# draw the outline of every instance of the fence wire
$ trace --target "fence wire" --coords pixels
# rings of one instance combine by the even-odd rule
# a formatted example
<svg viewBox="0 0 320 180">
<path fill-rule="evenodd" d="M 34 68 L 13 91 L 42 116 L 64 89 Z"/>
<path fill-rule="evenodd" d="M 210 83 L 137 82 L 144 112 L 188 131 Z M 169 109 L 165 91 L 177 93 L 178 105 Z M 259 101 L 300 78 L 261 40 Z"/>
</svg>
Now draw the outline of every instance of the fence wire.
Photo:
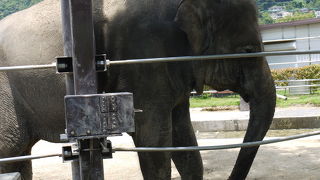
<svg viewBox="0 0 320 180">
<path fill-rule="evenodd" d="M 210 146 L 200 146 L 180 147 L 146 147 L 126 148 L 114 148 L 114 151 L 122 151 L 143 152 L 167 152 L 188 151 L 198 151 L 217 150 L 230 149 L 247 147 L 251 147 L 275 143 L 292 140 L 309 137 L 312 136 L 320 135 L 320 131 L 314 131 L 314 132 L 284 137 L 283 137 L 272 139 L 261 141 L 252 142 L 248 142 L 237 144 L 224 145 Z"/>
<path fill-rule="evenodd" d="M 231 54 L 212 55 L 196 56 L 188 56 L 174 57 L 152 58 L 140 59 L 122 60 L 118 60 L 114 61 L 106 60 L 106 66 L 115 65 L 139 64 L 156 63 L 170 62 L 191 61 L 196 61 L 219 60 L 233 59 L 244 58 L 252 58 L 256 57 L 275 56 L 295 55 L 308 54 L 320 54 L 320 50 L 302 50 L 300 51 L 288 51 L 266 52 L 247 53 Z M 43 69 L 56 68 L 56 63 L 50 63 L 52 64 L 38 65 L 32 65 L 14 66 L 0 67 L 0 71 L 9 71 L 24 70 L 39 69 Z"/>
<path fill-rule="evenodd" d="M 121 148 L 113 148 L 113 152 L 171 152 L 192 151 L 200 151 L 217 150 L 230 149 L 248 147 L 252 147 L 269 144 L 298 139 L 304 138 L 312 136 L 320 135 L 320 131 L 316 131 L 308 133 L 307 133 L 290 136 L 271 139 L 262 141 L 250 142 L 235 144 L 224 145 L 210 146 L 200 146 L 178 147 L 143 147 Z M 22 156 L 16 157 L 4 158 L 0 159 L 0 164 L 16 162 L 37 159 L 51 157 L 56 157 L 60 156 L 61 158 L 62 154 L 60 152 L 59 154 L 37 155 Z"/>
</svg>

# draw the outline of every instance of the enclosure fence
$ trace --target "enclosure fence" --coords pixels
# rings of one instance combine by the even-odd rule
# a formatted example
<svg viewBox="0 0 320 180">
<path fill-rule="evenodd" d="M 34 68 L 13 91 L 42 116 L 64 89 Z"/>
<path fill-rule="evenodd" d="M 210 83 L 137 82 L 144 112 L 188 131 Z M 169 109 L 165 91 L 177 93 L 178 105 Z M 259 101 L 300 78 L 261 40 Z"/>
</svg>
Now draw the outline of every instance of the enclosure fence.
<svg viewBox="0 0 320 180">
<path fill-rule="evenodd" d="M 168 62 L 191 61 L 196 61 L 219 60 L 234 59 L 247 58 L 251 58 L 271 56 L 283 56 L 290 55 L 313 54 L 320 54 L 320 50 L 302 50 L 300 51 L 288 51 L 266 52 L 245 53 L 231 54 L 210 55 L 200 56 L 187 56 L 175 57 L 153 58 L 140 59 L 122 60 L 118 60 L 114 61 L 106 60 L 104 61 L 105 66 L 116 65 L 140 64 L 159 63 Z M 0 71 L 8 71 L 25 70 L 40 69 L 59 68 L 57 64 L 54 61 L 54 63 L 42 65 L 30 65 L 14 66 L 0 67 Z M 299 63 L 297 62 L 291 62 L 294 63 Z"/>
<path fill-rule="evenodd" d="M 236 144 L 221 145 L 213 146 L 200 146 L 178 147 L 143 147 L 121 148 L 113 148 L 113 152 L 124 152 L 122 151 L 131 152 L 169 152 L 190 151 L 200 151 L 217 150 L 230 149 L 248 147 L 252 147 L 269 144 L 276 143 L 298 139 L 304 138 L 312 136 L 320 135 L 320 131 L 313 131 L 315 132 L 306 133 L 290 136 L 271 139 L 261 141 L 251 142 L 247 142 Z M 60 153 L 55 153 L 57 154 L 37 155 L 22 156 L 16 157 L 4 158 L 0 159 L 0 164 L 16 162 L 43 158 L 54 157 L 60 157 L 63 155 Z"/>
<path fill-rule="evenodd" d="M 320 54 L 320 50 L 308 50 L 306 51 L 289 51 L 267 52 L 248 53 L 232 54 L 213 55 L 201 56 L 191 56 L 177 57 L 157 58 L 141 59 L 125 60 L 113 61 L 107 60 L 103 63 L 106 67 L 112 65 L 142 64 L 149 63 L 173 62 L 182 61 L 193 61 L 216 60 L 226 59 L 249 58 L 257 57 L 274 56 L 294 55 L 305 54 Z M 201 146 L 179 147 L 146 147 L 112 148 L 113 152 L 129 151 L 130 152 L 166 152 L 189 151 L 198 151 L 217 150 L 237 148 L 258 146 L 263 145 L 298 139 L 313 136 L 320 135 L 320 131 L 315 131 L 313 132 L 272 139 L 262 141 L 252 142 L 246 142 L 238 144 L 234 144 L 213 146 Z M 16 66 L 0 67 L 0 71 L 10 71 L 23 70 L 40 69 L 57 68 L 57 63 L 51 63 L 53 64 L 41 65 L 32 65 Z M 5 163 L 9 163 L 13 162 L 52 157 L 62 156 L 62 154 L 58 153 L 57 154 L 37 155 L 24 156 L 5 158 L 0 159 L 0 164 Z M 301 85 L 299 86 L 287 86 L 290 87 L 314 87 L 320 85 Z M 315 79 L 310 81 L 316 81 L 320 79 Z M 286 82 L 284 81 L 277 81 L 280 82 Z M 287 88 L 286 86 L 281 88 Z"/>
</svg>

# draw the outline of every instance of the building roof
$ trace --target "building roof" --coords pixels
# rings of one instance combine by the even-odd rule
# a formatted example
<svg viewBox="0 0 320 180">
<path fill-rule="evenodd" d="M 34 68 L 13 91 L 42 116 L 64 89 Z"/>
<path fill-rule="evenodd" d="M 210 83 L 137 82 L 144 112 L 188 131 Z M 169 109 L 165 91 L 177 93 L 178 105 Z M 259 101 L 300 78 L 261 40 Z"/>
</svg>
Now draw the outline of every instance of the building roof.
<svg viewBox="0 0 320 180">
<path fill-rule="evenodd" d="M 280 23 L 270 24 L 260 25 L 260 29 L 263 30 L 278 28 L 287 27 L 302 25 L 306 25 L 311 24 L 320 23 L 320 18 L 313 18 L 311 19 L 307 19 L 295 21 Z"/>
</svg>

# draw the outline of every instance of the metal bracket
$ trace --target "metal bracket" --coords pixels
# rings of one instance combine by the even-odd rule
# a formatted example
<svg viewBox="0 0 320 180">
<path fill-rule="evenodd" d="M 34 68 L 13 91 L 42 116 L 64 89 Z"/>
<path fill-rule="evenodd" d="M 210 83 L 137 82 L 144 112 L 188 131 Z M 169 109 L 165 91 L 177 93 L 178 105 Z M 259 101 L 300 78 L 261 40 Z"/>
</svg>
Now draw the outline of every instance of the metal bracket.
<svg viewBox="0 0 320 180">
<path fill-rule="evenodd" d="M 62 156 L 63 162 L 71 161 L 76 160 L 79 158 L 79 151 L 89 151 L 97 150 L 101 151 L 103 159 L 109 159 L 113 157 L 111 154 L 115 152 L 112 150 L 112 145 L 111 141 L 104 138 L 100 140 L 100 148 L 94 149 L 82 149 L 80 150 L 80 148 L 77 143 L 67 146 L 63 146 L 62 149 Z"/>
<path fill-rule="evenodd" d="M 112 148 L 112 144 L 110 140 L 104 139 L 103 143 L 102 141 L 101 143 L 102 149 L 102 155 L 104 159 L 111 158 L 112 158 L 112 154 L 113 152 Z"/>
<path fill-rule="evenodd" d="M 81 95 L 71 95 L 65 96 L 66 120 L 66 132 L 68 139 L 88 139 L 93 138 L 106 137 L 110 135 L 115 135 L 120 134 L 123 132 L 134 132 L 134 118 L 133 97 L 132 93 L 109 93 L 105 94 Z"/>
<path fill-rule="evenodd" d="M 78 150 L 73 150 L 75 149 L 71 147 L 73 146 L 63 146 L 62 149 L 62 156 L 63 162 L 70 161 L 77 159 L 78 159 L 78 152 L 75 152 Z"/>
<path fill-rule="evenodd" d="M 73 61 L 72 57 L 62 56 L 58 57 L 56 57 L 56 72 L 59 73 L 72 73 L 73 71 Z M 95 57 L 96 67 L 96 71 L 98 72 L 107 71 L 107 67 L 109 66 L 110 62 L 110 61 L 106 59 L 106 54 L 102 54 L 100 55 L 96 55 Z"/>
</svg>

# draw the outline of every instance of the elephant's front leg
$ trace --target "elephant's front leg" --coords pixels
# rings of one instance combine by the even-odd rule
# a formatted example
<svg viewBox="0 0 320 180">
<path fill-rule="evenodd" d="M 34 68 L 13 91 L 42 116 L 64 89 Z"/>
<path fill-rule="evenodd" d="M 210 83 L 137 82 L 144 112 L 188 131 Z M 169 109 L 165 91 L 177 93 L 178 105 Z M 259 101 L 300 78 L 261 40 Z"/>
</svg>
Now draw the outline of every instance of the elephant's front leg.
<svg viewBox="0 0 320 180">
<path fill-rule="evenodd" d="M 167 104 L 160 103 L 162 104 L 151 104 L 143 106 L 143 113 L 138 113 L 135 118 L 136 125 L 136 131 L 133 137 L 136 147 L 168 147 L 172 146 L 172 131 L 171 114 L 171 110 L 167 108 Z M 167 180 L 171 179 L 171 152 L 144 152 L 138 154 L 142 173 L 145 180 Z"/>
<path fill-rule="evenodd" d="M 172 113 L 173 131 L 173 146 L 179 147 L 194 146 L 198 146 L 197 142 L 191 122 L 189 110 L 189 97 L 187 97 L 185 102 L 175 107 Z M 181 180 L 199 180 L 203 179 L 203 166 L 201 156 L 199 151 L 188 151 L 184 152 L 172 152 L 172 158 L 181 176 Z"/>
</svg>

